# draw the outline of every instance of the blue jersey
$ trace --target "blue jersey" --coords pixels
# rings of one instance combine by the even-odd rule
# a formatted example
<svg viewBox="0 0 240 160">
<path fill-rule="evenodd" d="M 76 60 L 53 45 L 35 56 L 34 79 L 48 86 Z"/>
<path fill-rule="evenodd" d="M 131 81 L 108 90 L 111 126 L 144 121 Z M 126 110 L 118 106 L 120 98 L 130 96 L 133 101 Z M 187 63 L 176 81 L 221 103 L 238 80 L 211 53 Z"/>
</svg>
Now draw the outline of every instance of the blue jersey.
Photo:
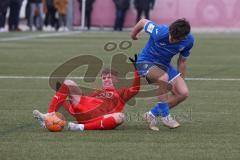
<svg viewBox="0 0 240 160">
<path fill-rule="evenodd" d="M 185 39 L 179 42 L 175 43 L 170 43 L 169 40 L 169 26 L 167 25 L 156 25 L 156 24 L 152 22 L 148 22 L 144 27 L 144 31 L 148 33 L 149 33 L 150 37 L 146 45 L 138 57 L 138 62 L 145 61 L 146 61 L 162 65 L 168 68 L 170 64 L 172 58 L 179 53 L 182 57 L 187 58 L 190 54 L 190 50 L 192 47 L 194 42 L 194 38 L 190 32 Z"/>
</svg>

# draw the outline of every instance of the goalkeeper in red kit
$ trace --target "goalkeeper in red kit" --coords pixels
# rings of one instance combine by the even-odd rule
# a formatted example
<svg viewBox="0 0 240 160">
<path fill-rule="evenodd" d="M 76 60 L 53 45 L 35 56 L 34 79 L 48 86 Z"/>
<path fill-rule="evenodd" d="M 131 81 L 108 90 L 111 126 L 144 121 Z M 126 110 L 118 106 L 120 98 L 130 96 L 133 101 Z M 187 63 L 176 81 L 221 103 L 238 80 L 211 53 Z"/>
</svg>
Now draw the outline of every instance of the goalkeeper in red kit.
<svg viewBox="0 0 240 160">
<path fill-rule="evenodd" d="M 115 128 L 124 122 L 125 117 L 123 111 L 126 102 L 130 99 L 137 94 L 140 88 L 140 78 L 138 74 L 137 70 L 135 70 L 134 75 L 134 80 L 132 86 L 127 88 L 123 87 L 118 89 L 113 85 L 119 80 L 117 79 L 118 73 L 111 69 L 107 68 L 102 71 L 101 76 L 102 84 L 102 88 L 93 92 L 87 96 L 82 94 L 81 90 L 75 82 L 71 80 L 65 80 L 61 86 L 53 97 L 51 102 L 49 106 L 48 113 L 45 114 L 41 113 L 37 110 L 33 110 L 33 116 L 40 122 L 41 126 L 45 127 L 44 118 L 49 114 L 53 112 L 57 112 L 60 106 L 64 106 L 65 109 L 76 119 L 77 123 L 69 122 L 68 125 L 68 129 L 73 131 L 90 130 L 109 130 Z M 134 64 L 135 60 L 131 59 Z"/>
</svg>

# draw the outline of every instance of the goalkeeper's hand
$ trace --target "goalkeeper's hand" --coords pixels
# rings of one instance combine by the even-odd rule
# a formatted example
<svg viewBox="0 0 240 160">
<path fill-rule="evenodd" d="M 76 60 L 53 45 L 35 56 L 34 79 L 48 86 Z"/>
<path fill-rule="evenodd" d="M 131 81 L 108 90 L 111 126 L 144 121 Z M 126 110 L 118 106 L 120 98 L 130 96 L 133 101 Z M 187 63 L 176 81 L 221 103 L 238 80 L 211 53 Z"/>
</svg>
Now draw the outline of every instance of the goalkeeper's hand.
<svg viewBox="0 0 240 160">
<path fill-rule="evenodd" d="M 135 69 L 137 69 L 136 65 L 137 59 L 137 54 L 135 54 L 134 57 L 135 58 L 129 57 L 129 59 L 132 63 L 133 64 Z"/>
</svg>

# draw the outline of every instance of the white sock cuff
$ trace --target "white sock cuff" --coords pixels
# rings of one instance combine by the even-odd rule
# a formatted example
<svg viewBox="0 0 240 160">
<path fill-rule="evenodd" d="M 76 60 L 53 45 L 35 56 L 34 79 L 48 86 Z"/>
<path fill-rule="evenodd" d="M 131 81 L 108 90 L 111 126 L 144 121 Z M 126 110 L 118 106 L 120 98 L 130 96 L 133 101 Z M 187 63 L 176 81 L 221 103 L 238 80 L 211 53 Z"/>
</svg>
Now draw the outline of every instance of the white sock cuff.
<svg viewBox="0 0 240 160">
<path fill-rule="evenodd" d="M 153 117 L 155 117 L 151 111 L 147 112 Z"/>
<path fill-rule="evenodd" d="M 78 130 L 79 130 L 83 131 L 84 129 L 84 124 L 75 124 Z"/>
</svg>

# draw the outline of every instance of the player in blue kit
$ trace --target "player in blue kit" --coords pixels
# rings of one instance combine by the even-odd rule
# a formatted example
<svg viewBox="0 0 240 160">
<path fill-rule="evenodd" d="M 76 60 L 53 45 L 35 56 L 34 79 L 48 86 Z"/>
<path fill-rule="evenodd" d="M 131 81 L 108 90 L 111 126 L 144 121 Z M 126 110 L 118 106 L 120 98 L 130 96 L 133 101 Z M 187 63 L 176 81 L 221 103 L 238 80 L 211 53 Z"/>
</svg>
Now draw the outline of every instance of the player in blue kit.
<svg viewBox="0 0 240 160">
<path fill-rule="evenodd" d="M 148 82 L 153 84 L 158 85 L 158 91 L 157 95 L 158 99 L 158 103 L 148 112 L 144 113 L 144 118 L 149 124 L 150 129 L 155 130 L 159 130 L 157 123 L 156 117 L 161 116 L 161 119 L 164 125 L 170 128 L 176 128 L 180 126 L 180 125 L 176 120 L 171 117 L 169 109 L 175 106 L 186 99 L 189 93 L 188 88 L 184 80 L 186 69 L 186 62 L 194 43 L 194 37 L 190 32 L 191 28 L 189 22 L 185 19 L 179 19 L 174 22 L 170 25 L 158 25 L 155 23 L 146 19 L 141 19 L 134 27 L 131 33 L 131 38 L 134 40 L 138 40 L 139 33 L 143 30 L 148 33 L 150 37 L 147 43 L 138 56 L 136 66 L 141 76 L 146 78 Z M 173 57 L 178 54 L 179 54 L 177 66 L 177 70 L 170 64 Z M 163 82 L 168 83 L 172 85 L 170 96 L 167 91 L 167 87 L 162 86 Z"/>
</svg>

